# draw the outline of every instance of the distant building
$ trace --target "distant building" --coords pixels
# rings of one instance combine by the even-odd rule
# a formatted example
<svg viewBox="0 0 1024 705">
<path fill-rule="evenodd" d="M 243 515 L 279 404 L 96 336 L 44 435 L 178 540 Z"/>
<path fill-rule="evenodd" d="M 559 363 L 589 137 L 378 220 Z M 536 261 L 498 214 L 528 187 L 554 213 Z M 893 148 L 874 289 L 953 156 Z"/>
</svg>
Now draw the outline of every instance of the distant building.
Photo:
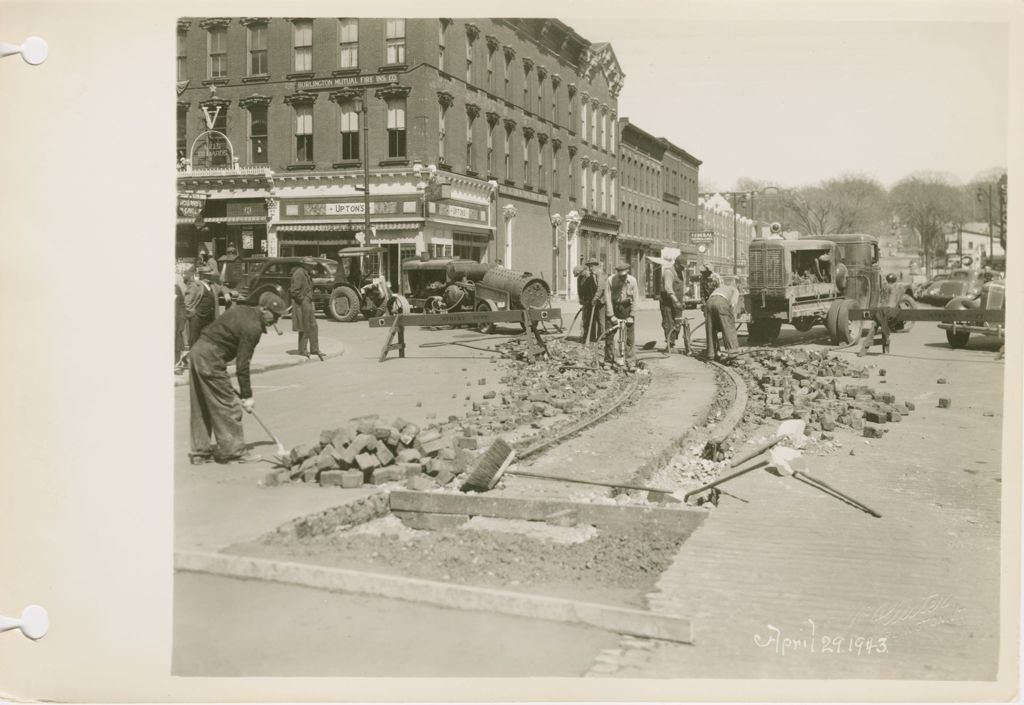
<svg viewBox="0 0 1024 705">
<path fill-rule="evenodd" d="M 364 165 L 369 169 L 370 232 L 363 235 L 367 244 L 384 246 L 388 277 L 398 282 L 400 261 L 422 254 L 490 261 L 545 277 L 563 292 L 573 264 L 585 253 L 598 253 L 613 265 L 618 229 L 616 151 L 617 100 L 624 78 L 610 44 L 592 43 L 556 19 L 346 18 L 212 18 L 186 18 L 178 21 L 177 139 L 179 208 L 177 255 L 186 259 L 208 244 L 219 254 L 230 240 L 244 255 L 332 255 L 340 248 L 356 245 L 364 226 Z M 199 218 L 179 203 L 192 195 L 205 200 Z M 553 223 L 574 210 L 582 216 L 578 229 Z M 365 100 L 366 121 L 358 105 Z"/>
<path fill-rule="evenodd" d="M 625 118 L 619 120 L 620 144 L 618 157 L 620 177 L 621 227 L 618 242 L 620 260 L 629 262 L 642 292 L 649 296 L 656 296 L 660 285 L 660 266 L 683 251 L 696 253 L 695 248 L 689 247 L 688 235 L 698 225 L 697 194 L 701 161 L 667 140 L 653 136 Z"/>
<path fill-rule="evenodd" d="M 1000 244 L 1000 240 L 997 231 L 992 238 L 990 247 L 988 223 L 971 222 L 963 224 L 959 230 L 954 226 L 945 226 L 944 231 L 946 242 L 947 267 L 978 269 L 983 267 L 988 256 L 1005 257 L 1005 251 Z"/>
<path fill-rule="evenodd" d="M 759 235 L 756 224 L 752 219 L 734 212 L 732 204 L 726 196 L 718 193 L 708 193 L 700 195 L 701 230 L 712 234 L 710 242 L 700 242 L 700 263 L 709 262 L 714 271 L 726 274 L 747 274 L 747 259 L 750 241 Z"/>
</svg>

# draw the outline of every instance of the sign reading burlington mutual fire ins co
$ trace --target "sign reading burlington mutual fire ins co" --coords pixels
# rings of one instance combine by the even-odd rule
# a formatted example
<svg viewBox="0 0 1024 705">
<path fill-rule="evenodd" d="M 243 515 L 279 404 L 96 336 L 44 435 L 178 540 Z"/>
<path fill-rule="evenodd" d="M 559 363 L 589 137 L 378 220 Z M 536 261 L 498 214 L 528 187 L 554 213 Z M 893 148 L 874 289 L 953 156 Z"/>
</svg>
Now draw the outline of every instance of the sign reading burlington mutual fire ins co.
<svg viewBox="0 0 1024 705">
<path fill-rule="evenodd" d="M 398 83 L 398 74 L 388 73 L 386 74 L 376 74 L 318 79 L 311 79 L 296 81 L 296 90 L 311 90 L 345 88 L 361 88 Z"/>
</svg>

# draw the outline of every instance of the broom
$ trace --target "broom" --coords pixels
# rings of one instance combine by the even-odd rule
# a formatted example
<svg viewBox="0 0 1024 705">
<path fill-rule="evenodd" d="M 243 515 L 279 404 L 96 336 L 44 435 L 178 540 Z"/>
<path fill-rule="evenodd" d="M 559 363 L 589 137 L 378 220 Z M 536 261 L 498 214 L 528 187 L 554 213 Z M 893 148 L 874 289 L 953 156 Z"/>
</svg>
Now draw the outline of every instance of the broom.
<svg viewBox="0 0 1024 705">
<path fill-rule="evenodd" d="M 473 469 L 460 487 L 461 492 L 485 492 L 492 489 L 504 474 L 541 479 L 545 479 L 614 488 L 646 491 L 671 495 L 674 490 L 645 486 L 587 480 L 562 476 L 557 476 L 520 471 L 510 472 L 507 468 L 514 462 L 515 452 L 504 439 L 498 438 L 477 461 Z"/>
</svg>

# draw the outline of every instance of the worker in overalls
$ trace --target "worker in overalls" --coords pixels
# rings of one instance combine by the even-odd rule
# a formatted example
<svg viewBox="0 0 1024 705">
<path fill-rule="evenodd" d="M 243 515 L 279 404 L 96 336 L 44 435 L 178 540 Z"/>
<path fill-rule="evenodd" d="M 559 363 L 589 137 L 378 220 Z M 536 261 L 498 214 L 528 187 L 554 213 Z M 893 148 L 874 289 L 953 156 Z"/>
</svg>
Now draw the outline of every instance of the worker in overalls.
<svg viewBox="0 0 1024 705">
<path fill-rule="evenodd" d="M 222 463 L 243 463 L 256 461 L 261 458 L 247 449 L 244 439 L 242 420 L 242 411 L 252 412 L 254 401 L 250 378 L 250 361 L 257 344 L 268 326 L 275 323 L 286 307 L 279 297 L 268 297 L 265 305 L 257 306 L 238 305 L 231 308 L 204 329 L 199 339 L 191 349 L 190 384 L 190 413 L 191 443 L 190 461 L 195 465 L 215 460 Z M 234 390 L 226 365 L 235 360 L 239 391 Z"/>
<path fill-rule="evenodd" d="M 605 344 L 605 361 L 617 367 L 616 348 L 616 335 L 624 335 L 625 357 L 626 370 L 631 372 L 635 370 L 636 357 L 635 344 L 635 311 L 639 298 L 638 281 L 629 273 L 630 265 L 622 261 L 615 266 L 616 273 L 608 278 L 605 293 L 605 308 L 608 332 Z M 619 325 L 617 333 L 610 332 L 613 325 Z"/>
<path fill-rule="evenodd" d="M 880 305 L 873 313 L 873 318 L 869 325 L 867 334 L 862 337 L 861 347 L 857 354 L 860 357 L 864 356 L 872 345 L 877 332 L 881 331 L 883 354 L 888 354 L 890 346 L 891 327 L 898 323 L 899 307 L 899 301 L 902 294 L 902 289 L 896 285 L 897 279 L 895 274 L 891 273 L 886 276 L 879 299 Z"/>
<path fill-rule="evenodd" d="M 708 318 L 707 322 L 709 339 L 712 334 L 711 331 L 721 332 L 723 339 L 723 348 L 727 351 L 735 350 L 738 346 L 738 342 L 736 330 L 736 312 L 739 301 L 739 293 L 737 288 L 731 285 L 721 283 L 720 277 L 718 277 L 719 284 L 713 291 L 707 300 L 706 309 Z"/>
<path fill-rule="evenodd" d="M 675 259 L 672 265 L 666 265 L 661 268 L 661 289 L 659 298 L 662 326 L 665 335 L 666 347 L 665 353 L 669 353 L 675 345 L 681 326 L 681 320 L 683 309 L 682 300 L 685 294 L 686 279 L 685 275 L 686 259 L 681 253 Z"/>
</svg>

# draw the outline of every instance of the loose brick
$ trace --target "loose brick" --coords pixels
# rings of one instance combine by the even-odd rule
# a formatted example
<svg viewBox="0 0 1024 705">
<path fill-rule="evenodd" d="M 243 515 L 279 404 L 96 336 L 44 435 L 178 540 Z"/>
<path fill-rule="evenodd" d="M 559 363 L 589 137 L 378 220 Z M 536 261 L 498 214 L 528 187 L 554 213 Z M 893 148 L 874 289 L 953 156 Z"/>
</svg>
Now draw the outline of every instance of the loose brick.
<svg viewBox="0 0 1024 705">
<path fill-rule="evenodd" d="M 405 479 L 404 472 L 397 466 L 392 465 L 385 467 L 377 468 L 372 471 L 371 478 L 372 484 L 377 485 L 383 484 L 387 482 L 397 482 Z"/>
<path fill-rule="evenodd" d="M 938 401 L 938 408 L 951 408 L 951 399 L 947 398 L 940 398 Z"/>
<path fill-rule="evenodd" d="M 408 463 L 400 462 L 396 465 L 402 469 L 405 476 L 408 477 L 415 477 L 423 474 L 423 466 L 419 463 Z"/>
<path fill-rule="evenodd" d="M 392 428 L 387 439 L 385 439 L 385 443 L 390 449 L 394 451 L 400 445 L 401 439 L 401 435 L 399 431 L 393 428 Z"/>
<path fill-rule="evenodd" d="M 419 451 L 413 448 L 400 450 L 397 454 L 397 458 L 399 462 L 416 462 L 422 457 Z"/>
<path fill-rule="evenodd" d="M 867 422 L 881 424 L 888 422 L 888 414 L 889 413 L 877 410 L 868 410 L 864 412 L 864 418 Z"/>
<path fill-rule="evenodd" d="M 339 470 L 326 470 L 320 473 L 319 482 L 321 486 L 333 486 L 342 487 L 342 477 L 345 471 Z"/>
<path fill-rule="evenodd" d="M 825 431 L 833 431 L 836 426 L 836 421 L 835 417 L 830 414 L 823 414 L 820 418 L 821 429 Z"/>
<path fill-rule="evenodd" d="M 415 491 L 430 491 L 437 488 L 437 484 L 431 479 L 422 475 L 419 475 L 407 478 L 405 482 L 406 488 Z"/>
<path fill-rule="evenodd" d="M 341 470 L 341 487 L 347 489 L 352 489 L 361 487 L 364 483 L 364 473 L 359 470 Z"/>
<path fill-rule="evenodd" d="M 444 447 L 437 453 L 436 457 L 443 460 L 454 460 L 456 456 L 455 448 L 451 447 Z"/>
<path fill-rule="evenodd" d="M 377 416 L 373 415 L 372 417 L 365 417 L 358 420 L 357 425 L 357 434 L 372 434 L 374 429 L 377 424 Z"/>
<path fill-rule="evenodd" d="M 335 429 L 321 430 L 319 441 L 321 445 L 326 445 L 332 443 L 335 433 Z"/>
<path fill-rule="evenodd" d="M 864 437 L 871 438 L 881 438 L 883 435 L 882 429 L 872 426 L 864 426 L 863 433 Z"/>
<path fill-rule="evenodd" d="M 334 430 L 334 435 L 331 441 L 335 448 L 341 448 L 352 442 L 357 434 L 352 426 L 343 426 Z"/>
<path fill-rule="evenodd" d="M 376 449 L 376 456 L 382 466 L 386 466 L 391 464 L 395 457 L 385 446 L 381 445 Z"/>
<path fill-rule="evenodd" d="M 904 404 L 908 411 L 914 411 L 916 407 L 914 403 L 909 401 L 905 401 Z"/>
<path fill-rule="evenodd" d="M 332 452 L 332 456 L 335 460 L 338 467 L 342 469 L 347 469 L 356 464 L 356 459 L 357 452 L 350 447 L 340 449 L 336 449 Z"/>
<path fill-rule="evenodd" d="M 855 417 L 850 419 L 850 427 L 855 430 L 860 430 L 864 428 L 864 422 L 863 418 L 859 417 Z"/>
<path fill-rule="evenodd" d="M 450 483 L 455 478 L 455 474 L 452 470 L 446 469 L 441 469 L 434 478 L 439 486 L 444 486 Z"/>
<path fill-rule="evenodd" d="M 374 427 L 373 434 L 376 439 L 380 441 L 385 441 L 389 437 L 392 430 L 390 426 L 388 426 L 381 424 L 379 424 Z"/>
<path fill-rule="evenodd" d="M 337 467 L 337 462 L 333 454 L 334 449 L 333 446 L 329 446 L 316 457 L 315 466 L 318 470 L 329 470 Z"/>
<path fill-rule="evenodd" d="M 376 440 L 371 434 L 360 433 L 352 440 L 347 447 L 356 453 L 361 453 L 366 450 L 371 450 L 375 449 Z"/>
<path fill-rule="evenodd" d="M 421 455 L 428 456 L 432 456 L 438 454 L 440 451 L 449 446 L 449 442 L 441 436 L 433 440 L 425 442 L 421 442 L 418 438 L 413 446 L 420 451 Z"/>
<path fill-rule="evenodd" d="M 380 466 L 380 462 L 375 455 L 365 453 L 357 455 L 355 459 L 359 469 L 365 472 L 371 470 Z"/>
<path fill-rule="evenodd" d="M 391 427 L 395 429 L 400 432 L 408 426 L 410 425 L 410 422 L 400 417 L 398 417 L 392 422 Z"/>
<path fill-rule="evenodd" d="M 478 447 L 478 441 L 476 437 L 457 436 L 454 441 L 456 449 L 476 450 Z"/>
<path fill-rule="evenodd" d="M 937 380 L 937 384 L 947 384 L 947 382 L 946 378 L 938 378 Z"/>
<path fill-rule="evenodd" d="M 316 452 L 312 445 L 301 445 L 291 449 L 291 457 L 293 464 L 302 463 Z"/>
<path fill-rule="evenodd" d="M 456 466 L 452 461 L 433 458 L 426 465 L 426 472 L 430 475 L 437 475 L 442 471 L 448 471 L 454 475 L 456 471 Z"/>
</svg>

